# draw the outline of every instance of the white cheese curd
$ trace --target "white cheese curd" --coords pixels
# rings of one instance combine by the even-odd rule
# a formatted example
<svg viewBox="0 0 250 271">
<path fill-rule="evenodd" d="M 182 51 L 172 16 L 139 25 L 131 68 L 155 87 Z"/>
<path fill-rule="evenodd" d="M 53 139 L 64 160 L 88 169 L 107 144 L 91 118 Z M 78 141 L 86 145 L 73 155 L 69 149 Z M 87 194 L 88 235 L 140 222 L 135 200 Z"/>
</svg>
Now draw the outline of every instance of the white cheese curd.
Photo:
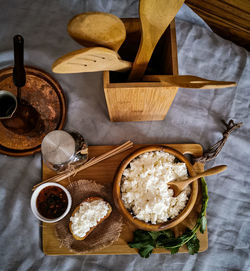
<svg viewBox="0 0 250 271">
<path fill-rule="evenodd" d="M 101 200 L 94 200 L 96 201 L 88 202 L 82 202 L 79 209 L 74 215 L 69 218 L 72 223 L 71 227 L 73 234 L 79 237 L 84 237 L 89 230 L 93 227 L 96 226 L 99 221 L 106 216 L 109 210 L 109 206 L 105 201 Z"/>
<path fill-rule="evenodd" d="M 187 179 L 188 176 L 186 164 L 181 162 L 174 163 L 175 156 L 162 151 L 154 151 L 145 153 L 139 156 L 130 163 L 128 168 L 125 169 L 123 173 L 121 188 L 122 199 L 126 208 L 132 212 L 135 217 L 146 222 L 150 222 L 153 224 L 165 222 L 170 219 L 172 219 L 178 215 L 185 207 L 191 191 L 190 185 L 176 197 L 173 197 L 174 191 L 168 187 L 167 183 L 174 180 Z"/>
</svg>

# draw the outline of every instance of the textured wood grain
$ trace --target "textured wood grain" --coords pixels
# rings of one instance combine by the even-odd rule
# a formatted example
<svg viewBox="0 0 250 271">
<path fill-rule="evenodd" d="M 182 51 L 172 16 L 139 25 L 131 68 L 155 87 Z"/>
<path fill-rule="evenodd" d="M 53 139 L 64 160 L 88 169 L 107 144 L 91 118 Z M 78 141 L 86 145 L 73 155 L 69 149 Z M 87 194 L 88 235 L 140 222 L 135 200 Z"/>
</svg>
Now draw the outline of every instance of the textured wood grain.
<svg viewBox="0 0 250 271">
<path fill-rule="evenodd" d="M 156 1 L 152 0 L 141 0 L 139 6 L 139 12 L 141 24 L 142 32 L 139 48 L 130 73 L 128 80 L 133 81 L 139 82 L 143 76 L 145 72 L 153 52 L 158 42 L 168 26 L 174 18 L 177 13 L 183 4 L 185 0 L 167 0 L 169 1 L 161 0 Z"/>
<path fill-rule="evenodd" d="M 160 82 L 150 83 L 152 82 L 144 83 L 114 83 L 110 84 L 109 73 L 105 71 L 104 78 L 104 90 L 109 113 L 110 121 L 137 121 L 160 120 L 164 119 L 173 101 L 178 90 L 178 87 L 168 87 L 164 86 L 164 83 Z"/>
<path fill-rule="evenodd" d="M 168 87 L 160 82 L 127 82 L 126 78 L 120 78 L 117 74 L 106 72 L 104 72 L 103 82 L 105 95 L 110 119 L 112 121 L 140 121 L 163 120 L 165 117 L 171 105 L 178 90 L 178 87 Z M 148 72 L 152 74 L 166 74 L 177 75 L 178 73 L 177 51 L 176 46 L 175 27 L 175 23 L 173 20 L 169 27 L 165 32 L 157 46 L 148 67 Z M 135 56 L 139 43 L 138 43 L 140 36 L 139 19 L 126 19 L 125 24 L 127 31 L 127 38 L 124 45 L 119 52 L 122 58 L 131 61 Z"/>
<path fill-rule="evenodd" d="M 127 70 L 131 68 L 131 63 L 127 61 L 121 60 L 118 54 L 113 50 L 103 47 L 91 47 L 89 48 L 85 48 L 74 51 L 67 54 L 59 58 L 53 63 L 52 67 L 52 71 L 56 73 L 74 73 L 89 72 L 106 71 L 110 70 L 115 71 L 123 71 Z"/>
<path fill-rule="evenodd" d="M 215 33 L 226 39 L 230 40 L 239 45 L 246 48 L 249 52 L 250 48 L 250 0 L 202 0 L 204 1 L 196 0 L 186 0 L 185 3 L 196 12 L 199 16 L 205 20 Z"/>
<path fill-rule="evenodd" d="M 124 41 L 126 37 L 126 30 L 124 25 L 122 21 L 116 16 L 112 14 L 100 12 L 88 12 L 79 14 L 73 17 L 68 24 L 67 30 L 70 36 L 76 41 L 80 44 L 86 47 L 93 47 L 97 46 L 106 47 L 111 49 L 117 52 L 121 45 Z"/>
<path fill-rule="evenodd" d="M 163 82 L 167 85 L 165 86 L 174 87 L 189 88 L 206 89 L 223 88 L 232 87 L 236 86 L 236 82 L 226 81 L 220 81 L 210 80 L 203 78 L 195 76 L 189 75 L 145 75 L 142 79 L 143 81 L 152 82 Z"/>
<path fill-rule="evenodd" d="M 103 161 L 102 162 L 79 173 L 72 179 L 67 179 L 61 182 L 61 184 L 66 185 L 71 181 L 82 179 L 94 180 L 102 185 L 112 186 L 112 182 L 116 171 L 119 165 L 124 158 L 135 150 L 148 145 L 135 145 L 133 148 L 115 156 Z M 66 248 L 61 246 L 56 237 L 54 224 L 42 223 L 42 244 L 44 253 L 48 255 L 71 255 L 75 253 L 70 251 Z M 133 225 L 125 223 L 120 238 L 113 245 L 96 252 L 88 254 L 136 254 L 138 250 L 130 248 L 127 244 L 127 242 L 132 240 L 135 228 Z M 197 200 L 194 209 L 184 221 L 176 227 L 174 229 L 176 235 L 181 234 L 187 226 L 189 227 L 193 227 L 196 221 L 201 205 L 201 201 L 200 184 L 199 186 L 199 191 Z M 197 144 L 168 144 L 167 146 L 171 147 L 185 154 L 191 154 L 197 157 L 202 155 L 202 147 Z M 101 155 L 115 147 L 116 146 L 89 146 L 89 153 L 90 157 Z M 200 251 L 205 251 L 208 246 L 208 241 L 207 230 L 204 234 L 198 233 L 198 237 L 200 241 Z M 55 175 L 55 173 L 43 165 L 43 179 L 46 179 Z M 199 163 L 198 163 L 193 166 L 197 173 L 203 170 L 203 165 Z M 166 249 L 156 249 L 153 253 L 169 253 Z M 179 252 L 187 252 L 187 247 L 182 247 Z"/>
</svg>

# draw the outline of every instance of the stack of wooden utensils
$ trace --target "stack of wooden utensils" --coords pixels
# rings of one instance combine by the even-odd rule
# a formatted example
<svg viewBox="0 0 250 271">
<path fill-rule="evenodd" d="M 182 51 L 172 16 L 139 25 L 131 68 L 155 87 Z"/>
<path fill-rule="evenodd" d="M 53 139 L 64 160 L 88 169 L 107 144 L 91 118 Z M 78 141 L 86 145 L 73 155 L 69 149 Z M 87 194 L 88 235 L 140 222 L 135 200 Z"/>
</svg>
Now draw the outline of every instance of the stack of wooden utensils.
<svg viewBox="0 0 250 271">
<path fill-rule="evenodd" d="M 212 88 L 222 88 L 235 86 L 236 82 L 216 81 L 189 75 L 144 75 L 151 57 L 158 42 L 165 31 L 183 4 L 185 0 L 171 0 L 167 1 L 163 0 L 156 1 L 152 0 L 140 0 L 139 9 L 142 33 L 139 48 L 137 54 L 133 63 L 121 59 L 118 53 L 118 51 L 126 38 L 126 29 L 123 22 L 117 17 L 111 14 L 100 12 L 94 12 L 82 13 L 72 18 L 68 24 L 68 33 L 72 38 L 85 48 L 68 53 L 55 61 L 52 66 L 52 71 L 56 73 L 76 73 L 105 71 L 128 72 L 128 81 L 138 82 L 142 81 L 153 82 L 162 82 L 168 86 L 187 88 L 205 89 Z"/>
</svg>

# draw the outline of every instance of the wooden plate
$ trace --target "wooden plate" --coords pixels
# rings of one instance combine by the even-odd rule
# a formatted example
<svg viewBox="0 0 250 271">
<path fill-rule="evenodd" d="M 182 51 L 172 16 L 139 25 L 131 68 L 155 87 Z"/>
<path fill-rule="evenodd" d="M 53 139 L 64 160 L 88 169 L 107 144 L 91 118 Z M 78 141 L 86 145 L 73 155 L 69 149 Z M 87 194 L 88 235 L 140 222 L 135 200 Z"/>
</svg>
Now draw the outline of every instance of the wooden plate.
<svg viewBox="0 0 250 271">
<path fill-rule="evenodd" d="M 148 145 L 134 145 L 134 147 L 126 151 L 101 162 L 80 172 L 69 180 L 68 178 L 60 182 L 63 185 L 67 186 L 70 182 L 82 179 L 93 180 L 103 185 L 111 188 L 116 171 L 123 159 L 136 150 Z M 128 254 L 137 254 L 137 250 L 128 246 L 127 242 L 130 242 L 133 238 L 133 233 L 136 227 L 130 223 L 126 223 L 118 240 L 110 246 L 95 252 L 85 253 L 80 253 L 83 254 L 107 255 Z M 41 228 L 42 232 L 42 246 L 43 252 L 47 255 L 73 255 L 77 253 L 70 251 L 67 247 L 62 246 L 56 235 L 55 225 L 53 224 L 43 223 Z M 200 213 L 202 196 L 200 183 L 199 182 L 198 195 L 194 208 L 188 216 L 182 222 L 172 229 L 175 233 L 177 237 L 185 231 L 186 227 L 193 228 L 196 222 L 198 214 Z M 184 154 L 191 154 L 195 157 L 198 157 L 202 155 L 202 147 L 197 144 L 163 144 L 177 150 Z M 96 157 L 109 151 L 117 146 L 89 146 L 89 158 Z M 207 229 L 204 234 L 197 232 L 197 236 L 200 241 L 200 252 L 205 251 L 208 247 L 208 240 Z M 43 180 L 47 179 L 57 174 L 43 164 L 42 175 Z M 197 173 L 202 171 L 204 167 L 202 163 L 196 163 L 192 166 Z M 162 248 L 156 248 L 153 253 L 170 253 L 169 251 Z M 180 248 L 180 252 L 185 253 L 189 252 L 185 246 Z"/>
<path fill-rule="evenodd" d="M 21 90 L 21 97 L 34 107 L 43 121 L 43 129 L 37 132 L 31 136 L 18 134 L 6 128 L 1 120 L 0 123 L 0 153 L 1 153 L 13 156 L 23 156 L 30 155 L 36 152 L 40 151 L 40 145 L 44 136 L 49 132 L 56 129 L 62 129 L 66 115 L 66 102 L 61 88 L 57 81 L 44 71 L 36 68 L 25 66 L 26 76 L 26 85 Z M 17 91 L 12 79 L 12 74 L 13 66 L 0 70 L 0 89 L 4 89 L 9 91 L 16 95 Z"/>
</svg>

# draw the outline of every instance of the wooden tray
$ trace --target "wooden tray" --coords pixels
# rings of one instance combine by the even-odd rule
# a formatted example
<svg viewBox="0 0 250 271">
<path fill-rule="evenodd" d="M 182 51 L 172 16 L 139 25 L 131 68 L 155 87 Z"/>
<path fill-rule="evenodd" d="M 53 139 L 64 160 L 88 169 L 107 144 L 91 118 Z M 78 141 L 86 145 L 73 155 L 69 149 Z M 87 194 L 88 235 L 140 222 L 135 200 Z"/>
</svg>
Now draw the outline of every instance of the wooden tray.
<svg viewBox="0 0 250 271">
<path fill-rule="evenodd" d="M 135 145 L 134 147 L 122 153 L 103 161 L 98 164 L 80 172 L 74 177 L 71 180 L 85 179 L 94 180 L 99 183 L 110 186 L 112 185 L 113 178 L 118 166 L 125 157 L 137 149 L 147 145 Z M 125 254 L 137 254 L 137 250 L 129 247 L 127 242 L 132 240 L 133 236 L 134 226 L 124 223 L 124 227 L 119 239 L 112 245 L 96 252 L 90 253 L 81 253 L 84 255 L 88 254 L 97 255 L 114 254 L 112 255 Z M 47 255 L 74 255 L 75 253 L 64 247 L 60 247 L 60 243 L 56 238 L 54 224 L 43 223 L 42 228 L 42 246 L 43 252 Z M 197 218 L 197 214 L 199 213 L 201 205 L 201 187 L 199 187 L 199 194 L 194 208 L 187 218 L 180 224 L 173 229 L 176 235 L 182 233 L 187 226 L 191 228 L 195 225 Z M 203 152 L 201 146 L 197 144 L 163 144 L 173 148 L 185 154 L 191 154 L 196 157 L 201 156 Z M 114 148 L 116 146 L 89 146 L 89 156 L 91 157 L 100 155 Z M 208 247 L 208 239 L 207 230 L 203 235 L 199 231 L 197 235 L 200 241 L 200 252 L 205 251 Z M 55 175 L 55 173 L 44 165 L 43 166 L 43 180 Z M 193 166 L 197 172 L 203 170 L 203 164 L 197 163 Z M 155 249 L 153 253 L 169 253 L 169 251 L 164 249 Z M 182 247 L 179 251 L 184 253 L 188 251 L 186 247 Z M 67 185 L 69 181 L 66 179 L 60 183 L 64 185 Z"/>
</svg>

